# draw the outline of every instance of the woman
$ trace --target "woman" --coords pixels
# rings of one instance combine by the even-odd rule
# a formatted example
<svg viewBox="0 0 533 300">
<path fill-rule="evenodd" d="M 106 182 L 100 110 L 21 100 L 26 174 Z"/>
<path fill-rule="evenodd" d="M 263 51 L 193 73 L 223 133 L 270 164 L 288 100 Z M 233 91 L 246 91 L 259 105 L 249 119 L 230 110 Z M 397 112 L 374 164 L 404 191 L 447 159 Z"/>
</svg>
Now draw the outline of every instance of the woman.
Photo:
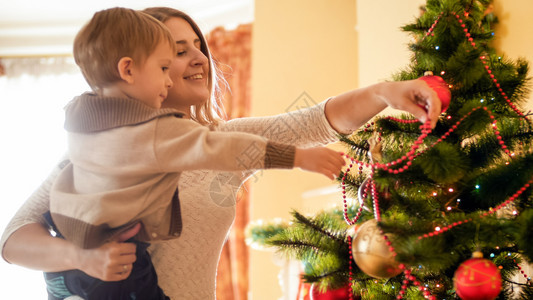
<svg viewBox="0 0 533 300">
<path fill-rule="evenodd" d="M 282 115 L 260 118 L 243 118 L 224 122 L 221 117 L 222 111 L 216 96 L 218 80 L 204 37 L 196 24 L 188 15 L 170 8 L 151 8 L 144 11 L 163 22 L 170 30 L 178 46 L 177 56 L 171 67 L 171 77 L 174 83 L 163 105 L 183 111 L 193 120 L 221 131 L 242 131 L 263 135 L 271 140 L 303 147 L 322 145 L 337 141 L 337 133 L 347 134 L 357 129 L 388 106 L 410 112 L 423 122 L 427 120 L 434 126 L 440 113 L 440 102 L 433 90 L 420 80 L 380 83 L 364 88 L 350 91 L 329 99 L 313 107 Z M 210 186 L 216 187 L 223 182 L 236 192 L 244 180 L 252 174 L 208 171 L 183 172 L 179 185 L 183 226 L 181 238 L 151 245 L 152 259 L 158 274 L 160 286 L 171 299 L 214 299 L 216 272 L 219 256 L 226 237 L 235 216 L 236 198 L 218 198 L 216 193 L 210 193 Z M 6 229 L 1 242 L 3 258 L 8 262 L 31 268 L 50 272 L 72 269 L 79 269 L 94 277 L 109 281 L 123 280 L 123 270 L 128 269 L 135 259 L 134 246 L 127 243 L 111 242 L 96 249 L 82 250 L 63 240 L 51 237 L 43 225 L 42 214 L 48 210 L 48 194 L 50 186 L 60 169 L 61 163 L 19 210 Z M 270 136 L 271 132 L 266 129 L 275 121 L 291 128 L 292 136 Z M 419 106 L 426 106 L 427 111 Z"/>
</svg>

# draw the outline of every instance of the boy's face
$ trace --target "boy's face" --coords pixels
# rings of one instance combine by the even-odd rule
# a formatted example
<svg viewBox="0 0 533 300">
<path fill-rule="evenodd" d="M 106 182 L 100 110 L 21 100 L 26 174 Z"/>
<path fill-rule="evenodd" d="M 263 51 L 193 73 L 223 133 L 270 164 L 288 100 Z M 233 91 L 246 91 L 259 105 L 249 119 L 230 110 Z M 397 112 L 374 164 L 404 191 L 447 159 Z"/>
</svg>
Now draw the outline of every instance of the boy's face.
<svg viewBox="0 0 533 300">
<path fill-rule="evenodd" d="M 145 60 L 144 64 L 135 67 L 135 76 L 134 83 L 131 87 L 130 96 L 141 101 L 147 105 L 154 108 L 161 108 L 161 104 L 166 98 L 168 94 L 168 90 L 173 84 L 169 74 L 169 68 L 174 57 L 173 49 L 165 42 L 161 42 L 156 48 L 154 52 Z"/>
</svg>

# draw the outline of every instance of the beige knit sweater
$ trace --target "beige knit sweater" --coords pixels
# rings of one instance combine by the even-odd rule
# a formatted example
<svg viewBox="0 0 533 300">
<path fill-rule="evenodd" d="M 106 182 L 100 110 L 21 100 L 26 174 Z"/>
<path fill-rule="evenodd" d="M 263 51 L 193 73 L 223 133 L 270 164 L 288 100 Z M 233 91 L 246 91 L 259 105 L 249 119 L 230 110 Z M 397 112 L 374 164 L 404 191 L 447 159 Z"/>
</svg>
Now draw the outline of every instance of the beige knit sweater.
<svg viewBox="0 0 533 300">
<path fill-rule="evenodd" d="M 159 279 L 159 284 L 171 299 L 190 300 L 204 299 L 209 300 L 215 299 L 216 272 L 220 254 L 229 230 L 234 220 L 237 191 L 244 180 L 254 172 L 227 172 L 196 170 L 183 172 L 178 184 L 180 196 L 183 230 L 180 238 L 152 244 L 150 248 L 152 257 Z M 237 119 L 221 124 L 216 131 L 237 131 L 258 134 L 276 142 L 292 144 L 301 147 L 308 147 L 327 144 L 337 140 L 337 134 L 330 126 L 324 115 L 325 101 L 317 105 L 293 112 L 270 117 L 248 118 Z M 41 215 L 49 208 L 49 193 L 51 185 L 59 172 L 57 167 L 18 211 L 5 230 L 0 243 L 2 250 L 8 237 L 21 226 L 31 223 L 45 223 Z M 222 184 L 226 189 L 221 192 Z"/>
<path fill-rule="evenodd" d="M 138 221 L 144 225 L 136 238 L 142 241 L 164 240 L 178 237 L 181 230 L 181 218 L 178 201 L 174 196 L 181 172 L 191 170 L 210 170 L 235 171 L 253 169 L 292 168 L 294 161 L 294 146 L 270 142 L 266 138 L 253 134 L 238 132 L 217 132 L 190 120 L 181 118 L 178 111 L 167 109 L 153 109 L 134 99 L 100 97 L 87 92 L 71 101 L 66 109 L 65 127 L 67 131 L 70 163 L 61 171 L 50 192 L 50 211 L 55 224 L 65 238 L 81 248 L 95 248 L 111 240 L 114 236 Z"/>
</svg>

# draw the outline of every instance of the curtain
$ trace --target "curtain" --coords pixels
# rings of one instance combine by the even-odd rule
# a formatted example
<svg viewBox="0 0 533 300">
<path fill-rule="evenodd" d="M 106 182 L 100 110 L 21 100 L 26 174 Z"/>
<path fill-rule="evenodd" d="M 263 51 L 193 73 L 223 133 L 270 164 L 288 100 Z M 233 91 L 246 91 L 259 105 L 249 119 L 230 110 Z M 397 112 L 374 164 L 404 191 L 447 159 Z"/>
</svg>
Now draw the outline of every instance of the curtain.
<svg viewBox="0 0 533 300">
<path fill-rule="evenodd" d="M 0 76 L 2 76 L 6 74 L 4 64 L 3 66 L 2 61 L 0 58 Z"/>
<path fill-rule="evenodd" d="M 206 36 L 213 58 L 222 72 L 228 84 L 229 90 L 224 91 L 223 102 L 228 119 L 250 116 L 251 91 L 250 87 L 251 69 L 251 35 L 252 27 L 250 23 L 231 30 L 227 30 L 223 28 L 217 28 L 213 30 Z M 245 241 L 244 229 L 249 220 L 250 198 L 249 185 L 245 183 L 237 197 L 236 218 L 227 241 L 222 252 L 217 274 L 217 300 L 242 300 L 247 299 L 249 284 L 248 276 L 249 262 L 249 251 Z"/>
</svg>

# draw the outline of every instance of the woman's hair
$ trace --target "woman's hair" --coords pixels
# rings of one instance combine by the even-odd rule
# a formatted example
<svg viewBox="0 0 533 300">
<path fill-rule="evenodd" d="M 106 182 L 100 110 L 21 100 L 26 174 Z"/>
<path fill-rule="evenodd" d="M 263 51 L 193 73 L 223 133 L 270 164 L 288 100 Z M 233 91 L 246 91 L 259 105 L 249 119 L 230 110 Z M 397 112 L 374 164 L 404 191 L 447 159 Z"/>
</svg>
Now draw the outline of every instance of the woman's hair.
<svg viewBox="0 0 533 300">
<path fill-rule="evenodd" d="M 97 92 L 107 85 L 121 80 L 117 67 L 119 60 L 124 57 L 131 57 L 135 64 L 143 64 L 147 58 L 161 42 L 167 42 L 173 50 L 176 45 L 168 28 L 155 18 L 142 12 L 125 8 L 116 7 L 96 12 L 91 20 L 79 31 L 74 40 L 73 51 L 75 61 L 80 68 L 85 78 L 92 89 Z"/>
<path fill-rule="evenodd" d="M 224 108 L 221 101 L 221 90 L 219 85 L 220 83 L 225 84 L 222 74 L 216 66 L 212 58 L 205 38 L 199 27 L 191 17 L 185 13 L 179 10 L 167 7 L 153 7 L 142 10 L 143 12 L 150 15 L 163 23 L 172 18 L 180 18 L 188 22 L 201 41 L 200 51 L 208 58 L 209 65 L 208 86 L 210 93 L 210 98 L 202 104 L 191 107 L 191 118 L 201 124 L 217 124 L 225 115 Z"/>
</svg>

